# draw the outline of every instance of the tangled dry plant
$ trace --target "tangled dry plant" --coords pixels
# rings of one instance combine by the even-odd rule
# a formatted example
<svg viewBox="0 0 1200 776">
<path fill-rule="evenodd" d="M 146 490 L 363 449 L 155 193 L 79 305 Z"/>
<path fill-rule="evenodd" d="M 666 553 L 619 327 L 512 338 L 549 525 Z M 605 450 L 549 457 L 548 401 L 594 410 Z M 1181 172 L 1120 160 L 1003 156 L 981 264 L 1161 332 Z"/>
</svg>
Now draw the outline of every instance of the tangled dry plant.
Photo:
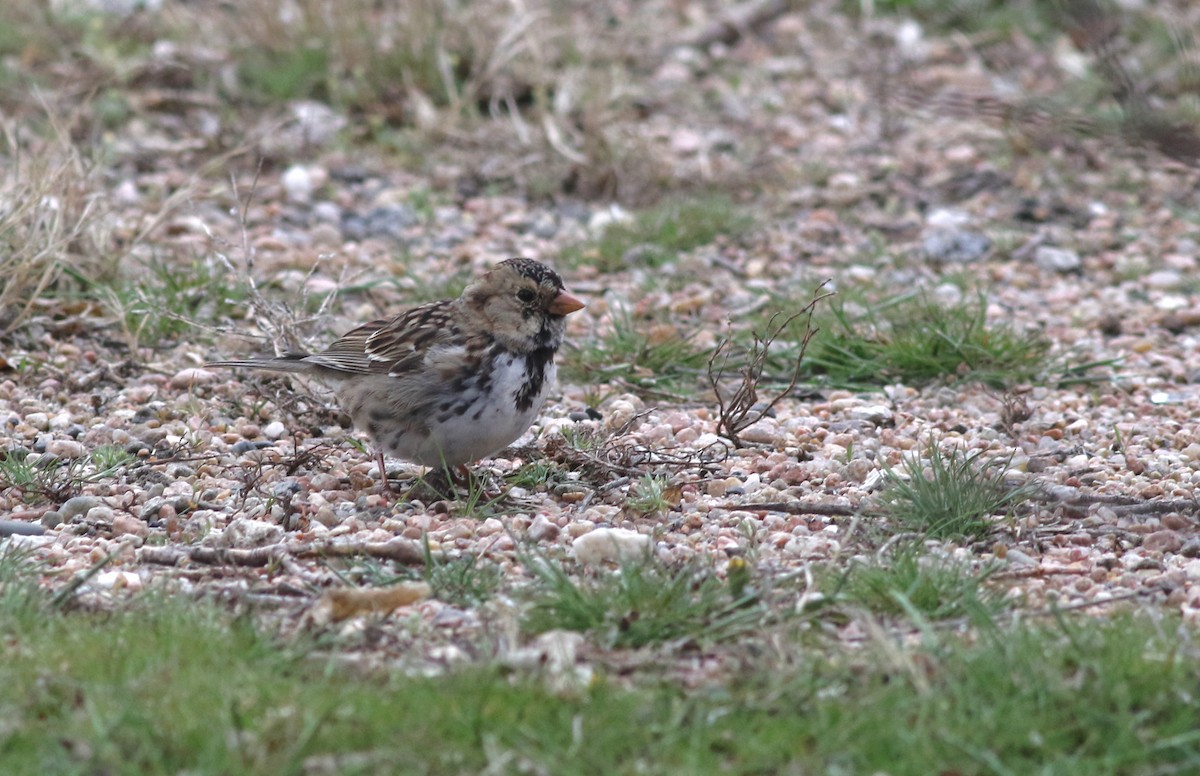
<svg viewBox="0 0 1200 776">
<path fill-rule="evenodd" d="M 772 316 L 762 334 L 756 331 L 752 333 L 753 341 L 750 347 L 746 364 L 740 369 L 740 381 L 732 392 L 723 391 L 721 385 L 725 377 L 735 345 L 734 340 L 728 336 L 721 341 L 710 356 L 707 367 L 708 380 L 718 402 L 718 431 L 740 449 L 743 445 L 740 433 L 766 416 L 772 408 L 795 388 L 809 342 L 819 329 L 813 326 L 812 317 L 818 302 L 834 294 L 825 290 L 827 280 L 814 289 L 812 300 L 800 311 L 786 316 L 778 313 Z M 771 348 L 792 323 L 799 319 L 804 319 L 804 332 L 799 341 L 794 363 L 786 387 L 764 402 L 760 402 L 758 390 Z"/>
<path fill-rule="evenodd" d="M 0 336 L 8 335 L 21 325 L 69 266 L 82 275 L 91 274 L 92 257 L 107 255 L 108 238 L 101 205 L 99 177 L 62 131 L 42 147 L 31 147 L 12 124 L 4 124 L 0 143 L 6 150 L 5 174 L 0 177 L 0 276 L 6 279 L 0 286 Z"/>
</svg>

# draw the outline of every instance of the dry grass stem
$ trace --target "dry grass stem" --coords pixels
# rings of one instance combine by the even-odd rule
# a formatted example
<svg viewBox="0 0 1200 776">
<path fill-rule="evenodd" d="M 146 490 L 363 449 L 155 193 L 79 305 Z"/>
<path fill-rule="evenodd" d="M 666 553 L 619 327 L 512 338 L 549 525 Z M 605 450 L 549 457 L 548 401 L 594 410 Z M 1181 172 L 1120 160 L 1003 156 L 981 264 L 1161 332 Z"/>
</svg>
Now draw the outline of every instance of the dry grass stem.
<svg viewBox="0 0 1200 776">
<path fill-rule="evenodd" d="M 761 335 L 755 330 L 745 365 L 740 368 L 740 380 L 730 394 L 722 386 L 735 345 L 734 341 L 728 337 L 720 342 L 708 360 L 707 369 L 708 380 L 718 403 L 718 431 L 739 448 L 743 446 L 740 433 L 763 418 L 794 389 L 799 379 L 803 361 L 809 343 L 819 329 L 813 326 L 812 317 L 818 303 L 833 294 L 824 290 L 826 282 L 814 289 L 812 300 L 801 310 L 790 315 L 777 314 L 772 316 Z M 804 330 L 786 386 L 764 402 L 760 402 L 758 388 L 772 347 L 793 322 L 799 319 L 804 319 Z"/>
</svg>

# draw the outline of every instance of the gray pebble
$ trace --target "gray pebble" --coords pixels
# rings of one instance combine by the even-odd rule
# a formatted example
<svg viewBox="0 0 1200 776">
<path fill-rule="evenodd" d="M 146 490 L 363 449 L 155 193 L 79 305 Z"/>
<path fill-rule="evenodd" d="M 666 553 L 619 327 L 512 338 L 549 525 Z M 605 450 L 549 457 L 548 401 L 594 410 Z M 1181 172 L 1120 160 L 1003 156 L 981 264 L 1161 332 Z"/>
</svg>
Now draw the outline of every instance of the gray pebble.
<svg viewBox="0 0 1200 776">
<path fill-rule="evenodd" d="M 56 528 L 64 522 L 60 512 L 51 510 L 43 514 L 40 520 L 42 526 L 49 529 Z"/>
<path fill-rule="evenodd" d="M 342 210 L 336 203 L 328 201 L 319 201 L 314 204 L 312 208 L 312 216 L 314 221 L 318 223 L 335 224 L 339 224 L 342 217 Z"/>
<path fill-rule="evenodd" d="M 926 235 L 923 241 L 923 249 L 926 256 L 931 262 L 940 264 L 976 262 L 984 258 L 992 248 L 992 242 L 987 236 L 980 233 L 958 229 L 937 229 Z"/>
<path fill-rule="evenodd" d="M 1075 251 L 1044 245 L 1036 249 L 1033 259 L 1035 265 L 1042 269 L 1063 274 L 1078 271 L 1082 266 L 1082 262 L 1079 256 Z"/>
<path fill-rule="evenodd" d="M 581 224 L 587 224 L 592 216 L 592 209 L 583 203 L 577 201 L 569 200 L 559 204 L 558 210 L 562 217 L 574 220 Z"/>
<path fill-rule="evenodd" d="M 109 524 L 114 520 L 115 512 L 112 508 L 105 505 L 99 505 L 88 510 L 85 518 L 86 522 L 91 523 Z"/>
<path fill-rule="evenodd" d="M 76 518 L 86 514 L 92 509 L 102 505 L 104 503 L 99 498 L 92 496 L 77 496 L 66 501 L 58 510 L 61 515 L 64 522 L 70 522 Z"/>
<path fill-rule="evenodd" d="M 43 525 L 35 523 L 30 523 L 14 520 L 0 520 L 0 537 L 5 537 L 15 535 L 39 535 L 44 534 L 46 529 Z"/>
<path fill-rule="evenodd" d="M 371 237 L 389 237 L 402 242 L 407 229 L 420 221 L 414 209 L 405 205 L 388 205 L 371 210 L 363 215 L 350 213 L 343 216 L 341 224 L 343 234 L 350 240 L 360 240 Z"/>
<path fill-rule="evenodd" d="M 272 488 L 272 495 L 277 498 L 282 498 L 293 495 L 299 492 L 301 487 L 298 481 L 294 478 L 290 478 L 277 483 Z"/>
<path fill-rule="evenodd" d="M 243 440 L 232 445 L 231 450 L 234 454 L 241 455 L 271 446 L 271 442 L 261 441 Z"/>
<path fill-rule="evenodd" d="M 536 236 L 543 239 L 551 239 L 558 233 L 558 225 L 556 220 L 550 213 L 543 213 L 538 215 L 530 226 L 530 231 Z"/>
<path fill-rule="evenodd" d="M 1152 272 L 1145 276 L 1144 281 L 1149 288 L 1164 289 L 1174 289 L 1184 282 L 1184 277 L 1180 272 L 1173 270 L 1167 269 Z"/>
<path fill-rule="evenodd" d="M 140 510 L 139 514 L 140 520 L 149 521 L 155 519 L 158 515 L 161 508 L 165 503 L 165 499 L 159 496 L 147 500 Z"/>
<path fill-rule="evenodd" d="M 750 407 L 752 413 L 761 417 L 768 417 L 773 418 L 777 417 L 777 410 L 767 402 L 757 402 Z"/>
</svg>

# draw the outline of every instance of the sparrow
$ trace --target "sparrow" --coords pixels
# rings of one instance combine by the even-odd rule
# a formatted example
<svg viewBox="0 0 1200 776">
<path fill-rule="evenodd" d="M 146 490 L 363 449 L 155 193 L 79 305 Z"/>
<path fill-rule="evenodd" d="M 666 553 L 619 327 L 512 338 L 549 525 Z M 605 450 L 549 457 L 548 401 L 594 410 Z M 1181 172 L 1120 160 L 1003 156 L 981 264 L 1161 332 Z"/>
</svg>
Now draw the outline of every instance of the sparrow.
<svg viewBox="0 0 1200 776">
<path fill-rule="evenodd" d="M 292 352 L 276 357 L 211 362 L 207 366 L 305 373 L 325 380 L 333 386 L 340 406 L 373 441 L 381 478 L 386 482 L 383 453 L 425 466 L 467 473 L 465 465 L 496 453 L 520 437 L 535 420 L 554 384 L 557 368 L 553 361 L 565 334 L 565 316 L 584 308 L 584 303 L 564 290 L 562 278 L 546 265 L 526 257 L 502 261 L 468 285 L 459 298 L 427 303 L 385 319 L 371 321 L 349 331 L 321 352 Z"/>
</svg>

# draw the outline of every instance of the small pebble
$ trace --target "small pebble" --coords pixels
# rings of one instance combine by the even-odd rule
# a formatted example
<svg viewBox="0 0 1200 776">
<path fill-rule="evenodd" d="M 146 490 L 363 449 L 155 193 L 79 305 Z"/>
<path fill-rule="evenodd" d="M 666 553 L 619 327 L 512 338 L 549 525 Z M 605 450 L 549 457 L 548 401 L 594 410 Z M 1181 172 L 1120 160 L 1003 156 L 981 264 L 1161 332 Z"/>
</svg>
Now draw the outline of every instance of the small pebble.
<svg viewBox="0 0 1200 776">
<path fill-rule="evenodd" d="M 80 516 L 87 514 L 90 510 L 99 506 L 103 503 L 99 498 L 92 496 L 78 496 L 68 500 L 62 505 L 58 511 L 63 522 L 69 522 Z"/>
<path fill-rule="evenodd" d="M 1078 271 L 1082 266 L 1082 262 L 1079 256 L 1075 251 L 1044 245 L 1038 247 L 1034 253 L 1033 261 L 1036 266 L 1047 271 L 1063 274 Z"/>
<path fill-rule="evenodd" d="M 923 249 L 928 259 L 935 264 L 955 263 L 959 264 L 976 262 L 984 258 L 992 248 L 992 242 L 986 235 L 962 229 L 938 228 L 928 232 L 923 241 Z"/>
<path fill-rule="evenodd" d="M 341 478 L 330 473 L 322 472 L 313 475 L 309 480 L 309 486 L 312 491 L 330 491 L 339 489 L 341 486 Z"/>
<path fill-rule="evenodd" d="M 282 527 L 273 523 L 259 520 L 240 518 L 230 522 L 224 537 L 230 546 L 238 548 L 250 548 L 274 544 L 282 540 L 284 532 Z"/>
<path fill-rule="evenodd" d="M 605 563 L 641 557 L 647 552 L 651 545 L 652 539 L 650 535 L 626 529 L 616 528 L 599 528 L 576 538 L 572 544 L 572 549 L 576 560 L 586 565 L 597 566 Z"/>
<path fill-rule="evenodd" d="M 532 541 L 540 543 L 547 543 L 555 541 L 561 532 L 559 526 L 552 522 L 544 515 L 538 515 L 530 525 L 527 531 L 527 535 Z"/>
<path fill-rule="evenodd" d="M 130 535 L 145 538 L 149 533 L 149 527 L 145 522 L 125 513 L 118 513 L 112 519 L 112 528 L 114 536 L 119 536 Z"/>
<path fill-rule="evenodd" d="M 217 373 L 213 371 L 200 368 L 186 368 L 176 373 L 170 380 L 170 387 L 178 389 L 186 389 L 198 385 L 206 385 L 214 382 L 220 377 Z"/>
<path fill-rule="evenodd" d="M 115 512 L 112 508 L 105 505 L 98 505 L 88 510 L 85 517 L 86 523 L 101 524 L 111 524 L 115 517 Z"/>
<path fill-rule="evenodd" d="M 87 451 L 84 445 L 73 440 L 65 439 L 56 439 L 49 442 L 46 446 L 46 452 L 56 457 L 64 459 L 78 459 L 87 456 Z"/>
<path fill-rule="evenodd" d="M 1183 543 L 1181 538 L 1176 531 L 1165 529 L 1148 534 L 1143 541 L 1142 548 L 1148 551 L 1156 551 L 1168 553 L 1173 553 L 1177 551 L 1181 548 Z"/>
<path fill-rule="evenodd" d="M 272 421 L 265 426 L 262 430 L 263 435 L 270 439 L 279 439 L 287 435 L 287 427 L 280 421 Z"/>
<path fill-rule="evenodd" d="M 118 590 L 125 589 L 133 591 L 142 589 L 142 579 L 134 572 L 110 570 L 102 572 L 93 579 L 91 584 L 100 589 L 111 590 Z"/>
<path fill-rule="evenodd" d="M 40 535 L 45 533 L 46 527 L 44 524 L 26 522 L 15 520 L 0 519 L 0 537 L 5 537 L 17 535 Z"/>
</svg>

